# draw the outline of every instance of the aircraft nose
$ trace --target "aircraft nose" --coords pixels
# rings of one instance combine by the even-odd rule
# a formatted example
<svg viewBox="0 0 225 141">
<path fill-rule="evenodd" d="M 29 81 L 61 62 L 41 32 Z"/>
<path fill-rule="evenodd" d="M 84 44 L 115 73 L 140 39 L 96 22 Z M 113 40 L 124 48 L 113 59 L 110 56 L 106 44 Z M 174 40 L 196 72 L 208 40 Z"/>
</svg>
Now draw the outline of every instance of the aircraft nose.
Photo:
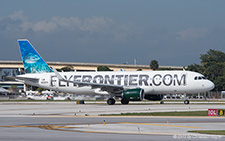
<svg viewBox="0 0 225 141">
<path fill-rule="evenodd" d="M 208 81 L 208 86 L 209 90 L 212 90 L 215 86 L 213 82 L 209 80 Z"/>
</svg>

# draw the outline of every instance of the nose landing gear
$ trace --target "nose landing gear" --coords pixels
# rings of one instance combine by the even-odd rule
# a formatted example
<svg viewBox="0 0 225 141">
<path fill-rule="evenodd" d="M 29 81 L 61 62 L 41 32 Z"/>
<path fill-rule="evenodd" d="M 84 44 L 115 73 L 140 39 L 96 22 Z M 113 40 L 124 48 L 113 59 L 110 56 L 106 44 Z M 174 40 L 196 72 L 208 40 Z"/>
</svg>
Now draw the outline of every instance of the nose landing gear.
<svg viewBox="0 0 225 141">
<path fill-rule="evenodd" d="M 184 100 L 184 104 L 186 104 L 186 105 L 190 103 L 190 101 L 188 100 Z"/>
</svg>

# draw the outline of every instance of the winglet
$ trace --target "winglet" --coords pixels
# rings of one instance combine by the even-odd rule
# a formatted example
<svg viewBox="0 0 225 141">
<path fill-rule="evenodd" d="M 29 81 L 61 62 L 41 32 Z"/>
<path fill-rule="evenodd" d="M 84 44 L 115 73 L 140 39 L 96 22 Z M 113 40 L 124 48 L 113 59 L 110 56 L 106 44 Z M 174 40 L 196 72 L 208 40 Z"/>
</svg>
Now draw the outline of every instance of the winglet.
<svg viewBox="0 0 225 141">
<path fill-rule="evenodd" d="M 65 81 L 65 77 L 64 79 L 55 68 L 51 67 L 54 72 L 59 80 L 64 81 Z"/>
</svg>

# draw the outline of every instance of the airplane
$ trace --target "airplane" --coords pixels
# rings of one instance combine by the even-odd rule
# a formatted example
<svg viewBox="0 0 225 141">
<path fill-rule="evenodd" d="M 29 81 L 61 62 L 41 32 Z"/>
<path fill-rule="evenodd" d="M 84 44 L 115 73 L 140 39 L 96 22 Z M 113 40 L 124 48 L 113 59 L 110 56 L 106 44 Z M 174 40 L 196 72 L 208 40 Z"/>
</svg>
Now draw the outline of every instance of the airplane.
<svg viewBox="0 0 225 141">
<path fill-rule="evenodd" d="M 59 72 L 54 68 L 49 66 L 40 55 L 33 46 L 27 39 L 18 39 L 18 44 L 20 49 L 21 55 L 23 62 L 25 74 L 17 75 L 16 80 L 24 83 L 30 85 L 43 88 L 61 92 L 70 93 L 92 95 L 106 95 L 109 97 L 107 101 L 107 105 L 114 105 L 116 101 L 115 102 L 116 97 L 121 99 L 121 104 L 127 104 L 131 101 L 140 101 L 145 99 L 149 100 L 158 101 L 162 100 L 164 94 L 186 94 L 199 93 L 209 91 L 214 88 L 214 83 L 207 79 L 202 74 L 195 72 L 183 70 L 163 71 L 121 71 L 81 72 Z M 184 104 L 189 104 L 189 100 L 185 97 Z"/>
</svg>

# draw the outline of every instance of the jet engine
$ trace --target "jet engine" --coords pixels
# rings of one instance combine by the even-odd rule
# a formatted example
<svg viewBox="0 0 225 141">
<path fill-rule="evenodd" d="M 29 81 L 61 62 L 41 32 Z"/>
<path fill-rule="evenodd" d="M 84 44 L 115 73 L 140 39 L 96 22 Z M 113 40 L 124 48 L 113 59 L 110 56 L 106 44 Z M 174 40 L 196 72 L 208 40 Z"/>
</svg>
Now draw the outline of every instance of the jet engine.
<svg viewBox="0 0 225 141">
<path fill-rule="evenodd" d="M 129 89 L 123 90 L 123 94 L 122 97 L 123 99 L 127 99 L 129 102 L 129 100 L 132 101 L 140 101 L 144 99 L 144 90 L 140 88 L 136 88 L 132 89 Z"/>
<path fill-rule="evenodd" d="M 157 101 L 159 101 L 163 99 L 163 94 L 145 94 L 144 98 L 148 100 Z"/>
</svg>

